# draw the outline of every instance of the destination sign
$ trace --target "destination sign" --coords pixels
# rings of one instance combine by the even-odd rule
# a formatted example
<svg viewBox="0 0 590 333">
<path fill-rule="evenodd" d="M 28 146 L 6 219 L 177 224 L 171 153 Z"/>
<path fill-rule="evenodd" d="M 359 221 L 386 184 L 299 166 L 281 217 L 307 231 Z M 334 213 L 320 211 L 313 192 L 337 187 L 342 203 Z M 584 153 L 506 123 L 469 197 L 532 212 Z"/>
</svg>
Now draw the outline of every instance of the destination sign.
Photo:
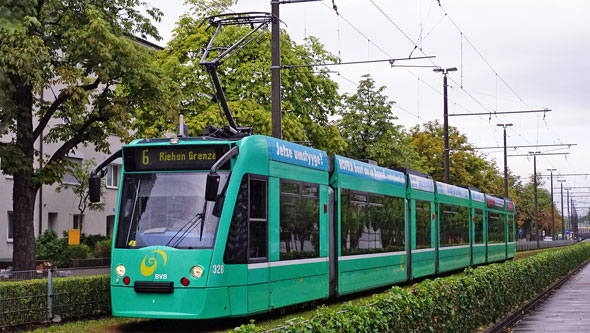
<svg viewBox="0 0 590 333">
<path fill-rule="evenodd" d="M 123 148 L 123 152 L 124 166 L 126 171 L 162 171 L 185 170 L 209 170 L 229 149 L 229 145 L 224 144 L 220 145 L 193 145 L 163 146 L 149 146 L 127 147 Z M 220 168 L 222 170 L 228 170 L 230 165 L 227 163 Z"/>
</svg>

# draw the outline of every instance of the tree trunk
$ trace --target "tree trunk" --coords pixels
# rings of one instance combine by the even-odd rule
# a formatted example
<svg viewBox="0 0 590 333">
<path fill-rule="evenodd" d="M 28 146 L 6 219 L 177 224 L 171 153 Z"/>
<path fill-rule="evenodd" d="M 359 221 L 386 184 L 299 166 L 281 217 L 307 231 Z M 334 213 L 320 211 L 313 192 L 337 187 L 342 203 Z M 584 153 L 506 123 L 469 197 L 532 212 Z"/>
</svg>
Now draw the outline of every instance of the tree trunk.
<svg viewBox="0 0 590 333">
<path fill-rule="evenodd" d="M 23 174 L 14 174 L 13 199 L 13 262 L 15 270 L 31 270 L 35 268 L 35 255 L 34 216 L 35 195 L 36 191 L 31 186 L 31 177 Z"/>
<path fill-rule="evenodd" d="M 34 164 L 34 145 L 32 120 L 33 114 L 32 110 L 33 102 L 32 88 L 17 79 L 15 83 L 16 91 L 14 95 L 16 105 L 18 109 L 16 139 L 16 144 L 21 155 L 14 158 L 18 158 L 21 165 L 18 171 L 13 174 L 13 264 L 15 270 L 31 270 L 35 269 L 35 248 L 34 221 L 33 219 L 37 188 L 33 183 Z"/>
</svg>

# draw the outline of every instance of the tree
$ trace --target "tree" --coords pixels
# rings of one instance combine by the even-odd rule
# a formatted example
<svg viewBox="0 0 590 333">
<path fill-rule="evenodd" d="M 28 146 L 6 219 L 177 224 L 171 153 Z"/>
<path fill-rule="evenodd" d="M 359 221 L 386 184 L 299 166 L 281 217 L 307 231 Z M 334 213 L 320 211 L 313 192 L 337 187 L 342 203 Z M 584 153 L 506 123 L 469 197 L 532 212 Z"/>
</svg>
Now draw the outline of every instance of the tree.
<svg viewBox="0 0 590 333">
<path fill-rule="evenodd" d="M 346 153 L 348 157 L 356 159 L 369 159 L 377 161 L 379 165 L 386 167 L 393 168 L 401 166 L 422 171 L 424 159 L 418 156 L 411 145 L 409 138 L 401 126 L 393 123 L 398 118 L 393 115 L 392 108 L 394 102 L 388 100 L 384 93 L 385 85 L 377 88 L 373 79 L 366 73 L 360 82 L 356 94 L 344 96 L 344 105 L 339 113 L 342 118 L 336 123 L 348 146 Z"/>
<path fill-rule="evenodd" d="M 80 164 L 76 163 L 72 163 L 68 171 L 75 180 L 76 184 L 67 184 L 62 182 L 55 190 L 59 192 L 65 189 L 71 189 L 74 194 L 75 194 L 77 202 L 77 206 L 79 213 L 79 226 L 80 232 L 82 232 L 84 219 L 84 215 L 87 209 L 94 211 L 104 211 L 105 202 L 100 202 L 94 203 L 89 201 L 89 178 L 91 170 L 96 164 L 93 158 L 90 160 L 85 160 Z M 101 188 L 101 194 L 103 189 L 106 187 L 103 181 Z"/>
<path fill-rule="evenodd" d="M 477 188 L 484 192 L 499 196 L 503 196 L 503 179 L 495 163 L 485 159 L 485 156 L 472 151 L 473 147 L 468 141 L 467 137 L 459 132 L 456 127 L 449 126 L 449 145 L 452 150 L 450 156 L 450 176 L 452 184 L 461 185 L 472 186 Z M 411 144 L 419 155 L 426 159 L 425 168 L 432 177 L 438 181 L 444 181 L 444 155 L 443 126 L 437 121 L 431 121 L 421 125 L 417 125 L 410 130 L 410 134 L 412 138 Z"/>
<path fill-rule="evenodd" d="M 169 115 L 172 96 L 167 90 L 169 81 L 155 64 L 153 53 L 135 42 L 132 35 L 160 37 L 149 19 L 159 20 L 161 12 L 154 8 L 145 8 L 146 16 L 141 10 L 142 3 L 138 0 L 26 0 L 4 2 L 0 7 L 0 85 L 0 128 L 12 141 L 0 144 L 1 168 L 5 174 L 13 175 L 13 214 L 14 230 L 13 259 L 16 270 L 34 269 L 35 257 L 33 214 L 36 192 L 42 184 L 52 184 L 61 178 L 65 171 L 64 160 L 69 152 L 79 144 L 93 144 L 98 151 L 108 152 L 109 148 L 106 138 L 111 134 L 127 139 L 130 123 L 138 117 L 134 110 L 149 110 Z M 51 155 L 40 156 L 33 144 L 38 140 L 58 144 L 57 150 Z M 36 168 L 36 160 L 42 165 Z"/>
<path fill-rule="evenodd" d="M 177 22 L 174 36 L 165 50 L 160 52 L 160 65 L 174 81 L 179 83 L 183 102 L 176 107 L 185 115 L 190 135 L 201 135 L 206 125 L 221 126 L 224 121 L 216 102 L 210 99 L 213 87 L 205 68 L 199 64 L 204 49 L 209 42 L 215 29 L 206 29 L 208 24 L 200 25 L 208 15 L 219 14 L 235 1 L 225 0 L 219 1 L 189 0 L 192 9 Z M 290 141 L 310 141 L 314 147 L 333 153 L 341 152 L 346 146 L 337 129 L 327 119 L 339 105 L 338 87 L 325 70 L 315 74 L 311 69 L 289 70 L 285 68 L 282 73 L 283 138 Z M 218 74 L 229 106 L 236 121 L 241 126 L 251 126 L 257 134 L 271 135 L 271 97 L 270 74 L 271 57 L 270 34 L 262 34 L 252 43 L 246 46 L 218 68 Z M 316 38 L 309 37 L 303 45 L 295 44 L 286 32 L 281 31 L 281 56 L 283 64 L 296 65 L 338 61 L 335 57 L 328 53 Z M 147 136 L 159 136 L 173 129 L 175 124 L 161 115 L 146 109 L 139 117 L 137 131 Z M 222 29 L 215 41 L 216 46 L 228 47 L 247 34 L 252 29 L 248 26 L 227 26 Z"/>
</svg>

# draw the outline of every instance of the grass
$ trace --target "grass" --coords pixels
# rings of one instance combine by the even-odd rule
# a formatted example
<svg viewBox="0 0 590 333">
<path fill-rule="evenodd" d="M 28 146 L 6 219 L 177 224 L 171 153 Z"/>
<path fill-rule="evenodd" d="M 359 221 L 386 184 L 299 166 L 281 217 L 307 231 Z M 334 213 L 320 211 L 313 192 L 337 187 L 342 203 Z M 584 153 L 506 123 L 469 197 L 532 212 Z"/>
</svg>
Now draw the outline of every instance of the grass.
<svg viewBox="0 0 590 333">
<path fill-rule="evenodd" d="M 114 332 L 118 331 L 133 332 L 180 332 L 193 331 L 222 332 L 249 322 L 249 318 L 245 318 L 210 320 L 169 320 L 128 318 L 110 317 L 90 320 L 85 320 L 58 324 L 48 327 L 40 327 L 32 332 L 38 333 L 49 332 L 70 332 L 74 333 L 91 332 Z M 306 305 L 287 311 L 281 309 L 265 314 L 255 316 L 251 318 L 255 320 L 256 326 L 266 330 L 287 325 L 288 321 L 297 317 L 310 318 L 316 310 L 317 306 Z M 354 305 L 362 305 L 367 303 L 374 294 L 385 292 L 390 287 L 385 287 L 343 297 L 336 300 L 317 303 L 327 308 L 336 309 L 348 302 Z M 543 252 L 559 250 L 564 248 L 561 247 L 521 252 L 517 252 L 515 260 L 533 256 Z M 419 281 L 414 281 L 400 286 L 404 288 L 409 288 Z M 448 275 L 464 274 L 461 270 Z"/>
</svg>

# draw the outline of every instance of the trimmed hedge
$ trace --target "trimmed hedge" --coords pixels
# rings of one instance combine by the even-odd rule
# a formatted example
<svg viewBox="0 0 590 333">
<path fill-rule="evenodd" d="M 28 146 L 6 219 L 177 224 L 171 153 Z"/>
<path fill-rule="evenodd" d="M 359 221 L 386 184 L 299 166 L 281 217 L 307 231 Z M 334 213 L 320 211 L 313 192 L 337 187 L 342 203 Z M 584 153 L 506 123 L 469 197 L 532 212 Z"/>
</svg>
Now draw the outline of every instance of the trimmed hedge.
<svg viewBox="0 0 590 333">
<path fill-rule="evenodd" d="M 582 243 L 563 250 L 547 252 L 529 258 L 467 269 L 465 275 L 426 280 L 406 290 L 396 286 L 385 293 L 374 295 L 367 306 L 355 306 L 347 304 L 336 310 L 320 307 L 308 321 L 300 317 L 289 322 L 291 326 L 281 328 L 282 332 L 337 332 L 470 332 L 496 321 L 516 308 L 558 279 L 590 259 L 590 244 Z M 252 332 L 261 331 L 252 323 L 235 329 L 238 332 Z"/>
<path fill-rule="evenodd" d="M 96 275 L 92 276 L 60 278 L 53 278 L 53 315 L 58 315 L 63 319 L 78 318 L 93 315 L 106 315 L 111 313 L 109 275 Z M 30 323 L 36 323 L 46 321 L 48 316 L 47 289 L 47 278 L 15 282 L 0 282 L 0 327 L 8 327 Z"/>
</svg>

